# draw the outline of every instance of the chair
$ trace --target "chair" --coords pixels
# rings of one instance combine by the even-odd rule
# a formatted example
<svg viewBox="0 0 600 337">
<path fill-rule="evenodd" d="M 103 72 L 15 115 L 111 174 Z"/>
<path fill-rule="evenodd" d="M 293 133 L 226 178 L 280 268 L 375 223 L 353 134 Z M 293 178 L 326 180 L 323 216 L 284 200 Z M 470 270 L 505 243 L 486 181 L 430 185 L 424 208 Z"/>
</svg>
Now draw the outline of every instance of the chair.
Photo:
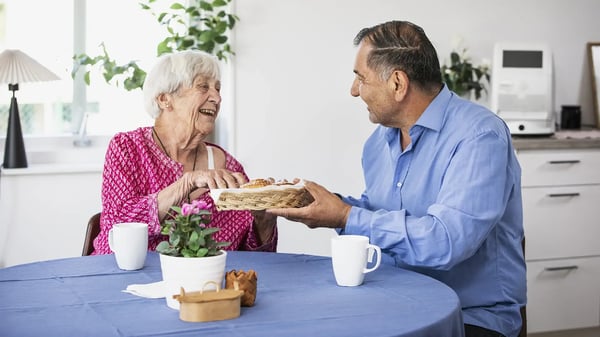
<svg viewBox="0 0 600 337">
<path fill-rule="evenodd" d="M 520 311 L 521 313 L 522 322 L 522 326 L 520 331 L 518 337 L 526 337 L 527 335 L 527 327 L 526 310 L 526 306 L 522 306 Z M 523 254 L 525 257 L 525 238 L 523 238 L 522 243 Z"/>
<path fill-rule="evenodd" d="M 82 252 L 82 256 L 87 256 L 91 254 L 94 250 L 93 241 L 100 232 L 100 213 L 95 213 L 89 220 L 87 225 L 87 229 L 85 238 Z"/>
</svg>

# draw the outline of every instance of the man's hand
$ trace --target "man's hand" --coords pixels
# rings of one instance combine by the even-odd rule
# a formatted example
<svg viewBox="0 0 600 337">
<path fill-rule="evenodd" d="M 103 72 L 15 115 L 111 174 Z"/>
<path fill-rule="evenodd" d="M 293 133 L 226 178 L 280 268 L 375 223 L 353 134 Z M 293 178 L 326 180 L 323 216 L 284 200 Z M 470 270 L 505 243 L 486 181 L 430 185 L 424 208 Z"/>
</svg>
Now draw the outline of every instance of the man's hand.
<svg viewBox="0 0 600 337">
<path fill-rule="evenodd" d="M 315 200 L 310 205 L 300 208 L 292 208 L 270 209 L 265 211 L 269 214 L 280 216 L 292 221 L 301 222 L 312 228 L 320 227 L 337 228 L 344 228 L 351 208 L 351 206 L 345 203 L 337 196 L 318 184 L 309 181 L 305 181 L 305 187 Z"/>
</svg>

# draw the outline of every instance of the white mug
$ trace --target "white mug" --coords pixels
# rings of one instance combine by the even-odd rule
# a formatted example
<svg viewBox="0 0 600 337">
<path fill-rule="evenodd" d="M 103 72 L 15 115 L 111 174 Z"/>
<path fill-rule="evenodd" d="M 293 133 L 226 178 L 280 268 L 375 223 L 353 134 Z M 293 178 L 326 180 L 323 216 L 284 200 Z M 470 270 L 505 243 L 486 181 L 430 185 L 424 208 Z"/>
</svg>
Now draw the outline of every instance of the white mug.
<svg viewBox="0 0 600 337">
<path fill-rule="evenodd" d="M 381 262 L 381 249 L 377 246 L 369 243 L 369 237 L 358 235 L 339 235 L 331 239 L 331 251 L 333 270 L 336 281 L 339 286 L 357 286 L 362 284 L 364 279 L 364 275 L 377 269 Z M 373 262 L 373 256 L 376 252 L 377 258 L 373 267 L 367 268 L 367 262 Z"/>
<path fill-rule="evenodd" d="M 145 223 L 130 222 L 132 223 L 124 223 L 114 224 L 109 232 L 108 241 L 110 249 L 114 252 L 115 257 L 118 267 L 123 270 L 134 270 L 141 269 L 144 265 L 148 248 L 148 225 Z"/>
</svg>

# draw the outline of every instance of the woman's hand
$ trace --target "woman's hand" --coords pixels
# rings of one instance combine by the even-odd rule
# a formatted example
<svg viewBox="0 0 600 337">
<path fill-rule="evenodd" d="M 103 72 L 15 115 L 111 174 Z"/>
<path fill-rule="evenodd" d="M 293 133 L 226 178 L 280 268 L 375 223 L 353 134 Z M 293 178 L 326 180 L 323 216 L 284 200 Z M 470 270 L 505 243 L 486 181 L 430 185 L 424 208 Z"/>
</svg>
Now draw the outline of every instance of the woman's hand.
<svg viewBox="0 0 600 337">
<path fill-rule="evenodd" d="M 195 188 L 219 189 L 228 188 L 238 188 L 239 186 L 248 181 L 241 172 L 232 172 L 225 169 L 215 169 L 213 170 L 200 170 L 191 172 L 193 181 Z"/>
<path fill-rule="evenodd" d="M 172 205 L 178 204 L 183 200 L 192 200 L 197 198 L 209 189 L 222 188 L 236 188 L 248 181 L 243 174 L 238 172 L 233 172 L 223 169 L 217 169 L 215 170 L 200 170 L 184 173 L 183 177 L 174 183 L 165 188 L 159 192 L 157 198 L 159 219 L 163 219 L 166 215 Z"/>
<path fill-rule="evenodd" d="M 254 210 L 250 212 L 254 218 L 253 226 L 256 234 L 260 242 L 258 243 L 261 245 L 266 243 L 270 241 L 273 235 L 277 221 L 277 216 L 267 213 L 263 210 L 260 211 Z"/>
</svg>

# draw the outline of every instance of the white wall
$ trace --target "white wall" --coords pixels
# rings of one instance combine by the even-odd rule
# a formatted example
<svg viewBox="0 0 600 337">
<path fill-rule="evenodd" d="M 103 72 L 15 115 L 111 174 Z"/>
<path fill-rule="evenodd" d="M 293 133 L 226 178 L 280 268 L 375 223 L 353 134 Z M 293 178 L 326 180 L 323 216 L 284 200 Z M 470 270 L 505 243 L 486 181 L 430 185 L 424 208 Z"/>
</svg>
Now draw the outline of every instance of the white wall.
<svg viewBox="0 0 600 337">
<path fill-rule="evenodd" d="M 360 160 L 361 145 L 374 126 L 369 122 L 364 102 L 349 95 L 355 52 L 352 40 L 361 28 L 392 20 L 409 20 L 423 27 L 437 49 L 441 63 L 448 57 L 456 37 L 462 37 L 474 61 L 484 58 L 491 60 L 494 43 L 498 41 L 541 42 L 549 44 L 554 56 L 556 92 L 555 103 L 557 111 L 564 104 L 578 104 L 582 106 L 584 124 L 594 124 L 589 67 L 585 48 L 588 41 L 600 41 L 600 0 L 516 0 L 494 1 L 458 0 L 451 1 L 437 0 L 408 1 L 394 0 L 240 0 L 235 3 L 235 11 L 241 19 L 235 30 L 234 87 L 234 141 L 226 146 L 243 162 L 250 177 L 271 176 L 277 178 L 299 177 L 314 180 L 334 191 L 358 196 L 363 188 Z M 328 254 L 328 239 L 332 234 L 327 230 L 309 230 L 301 224 L 280 221 L 280 251 Z"/>
</svg>

